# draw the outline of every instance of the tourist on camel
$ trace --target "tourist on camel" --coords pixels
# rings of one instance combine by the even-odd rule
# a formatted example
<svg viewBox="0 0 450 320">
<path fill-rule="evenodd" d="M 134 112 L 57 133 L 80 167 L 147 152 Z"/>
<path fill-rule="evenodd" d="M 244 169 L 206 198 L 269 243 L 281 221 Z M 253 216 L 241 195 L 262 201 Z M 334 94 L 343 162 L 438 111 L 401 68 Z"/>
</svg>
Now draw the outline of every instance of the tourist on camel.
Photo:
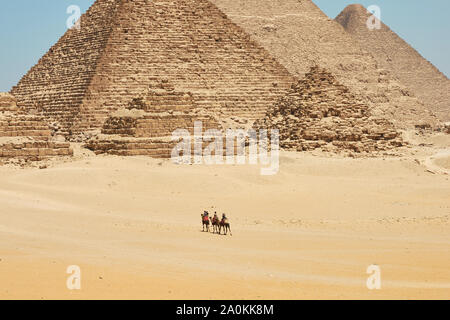
<svg viewBox="0 0 450 320">
<path fill-rule="evenodd" d="M 203 214 L 201 214 L 202 220 L 203 231 L 205 231 L 205 228 L 208 233 L 209 231 L 209 223 L 210 225 L 209 217 L 209 213 L 206 211 L 205 210 Z"/>
</svg>

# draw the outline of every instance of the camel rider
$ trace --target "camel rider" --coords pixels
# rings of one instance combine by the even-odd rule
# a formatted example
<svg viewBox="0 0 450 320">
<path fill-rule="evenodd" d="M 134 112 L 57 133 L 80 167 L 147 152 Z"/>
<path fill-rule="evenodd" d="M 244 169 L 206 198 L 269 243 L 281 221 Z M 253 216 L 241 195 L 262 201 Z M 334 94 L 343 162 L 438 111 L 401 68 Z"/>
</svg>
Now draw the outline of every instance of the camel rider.
<svg viewBox="0 0 450 320">
<path fill-rule="evenodd" d="M 222 217 L 222 221 L 225 222 L 229 219 L 227 218 L 225 213 L 223 213 Z"/>
<path fill-rule="evenodd" d="M 204 221 L 208 220 L 209 213 L 206 211 L 204 211 L 203 218 Z"/>
<path fill-rule="evenodd" d="M 213 221 L 218 222 L 219 220 L 217 213 L 216 211 L 214 214 Z"/>
</svg>

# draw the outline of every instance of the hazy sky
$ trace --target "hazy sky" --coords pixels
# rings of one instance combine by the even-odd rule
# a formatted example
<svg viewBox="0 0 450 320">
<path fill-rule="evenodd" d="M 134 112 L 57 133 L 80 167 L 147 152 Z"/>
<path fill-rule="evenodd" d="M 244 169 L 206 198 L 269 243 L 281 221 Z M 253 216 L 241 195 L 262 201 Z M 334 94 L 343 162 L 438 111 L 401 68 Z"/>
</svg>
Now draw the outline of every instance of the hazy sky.
<svg viewBox="0 0 450 320">
<path fill-rule="evenodd" d="M 78 5 L 84 12 L 95 0 L 15 0 L 13 1 L 2 1 L 0 15 L 0 91 L 9 91 L 20 79 L 39 59 L 66 31 L 66 21 L 70 15 L 65 12 L 70 5 Z M 450 76 L 450 20 L 447 16 L 450 12 L 450 0 L 444 0 L 377 0 L 358 0 L 367 7 L 374 4 L 379 6 L 382 11 L 382 20 L 448 76 Z M 313 0 L 326 14 L 333 18 L 347 5 L 356 2 L 344 0 Z"/>
</svg>

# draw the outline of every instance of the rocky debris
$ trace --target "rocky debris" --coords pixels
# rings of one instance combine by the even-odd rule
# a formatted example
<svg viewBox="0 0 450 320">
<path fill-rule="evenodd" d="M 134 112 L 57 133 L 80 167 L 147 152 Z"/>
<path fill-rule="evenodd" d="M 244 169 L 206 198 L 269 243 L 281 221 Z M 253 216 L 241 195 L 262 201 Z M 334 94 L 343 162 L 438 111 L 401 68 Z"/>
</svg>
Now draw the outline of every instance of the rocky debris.
<svg viewBox="0 0 450 320">
<path fill-rule="evenodd" d="M 390 150 L 404 145 L 400 133 L 396 130 L 391 122 L 385 119 L 373 117 L 367 105 L 356 96 L 346 87 L 338 82 L 327 70 L 314 66 L 305 77 L 292 87 L 291 91 L 269 110 L 264 118 L 256 122 L 254 126 L 258 129 L 280 129 L 280 147 L 287 150 L 308 151 L 319 149 L 329 152 L 349 152 L 357 154 L 378 152 Z"/>
<path fill-rule="evenodd" d="M 100 132 L 100 130 L 90 130 L 92 131 L 84 132 L 72 133 L 71 135 L 67 137 L 67 140 L 71 142 L 78 143 L 83 143 L 97 136 Z"/>
</svg>

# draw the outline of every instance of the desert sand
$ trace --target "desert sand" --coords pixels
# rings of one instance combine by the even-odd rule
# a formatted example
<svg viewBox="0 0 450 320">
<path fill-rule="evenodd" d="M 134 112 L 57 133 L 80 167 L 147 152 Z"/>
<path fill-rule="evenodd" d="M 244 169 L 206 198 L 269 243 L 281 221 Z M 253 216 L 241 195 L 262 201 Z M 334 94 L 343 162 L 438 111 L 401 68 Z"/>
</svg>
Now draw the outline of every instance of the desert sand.
<svg viewBox="0 0 450 320">
<path fill-rule="evenodd" d="M 447 156 L 441 151 L 423 147 L 404 156 L 356 159 L 307 153 L 282 152 L 279 173 L 273 176 L 260 176 L 259 166 L 243 165 L 200 166 L 174 165 L 170 161 L 141 157 L 94 156 L 76 149 L 75 160 L 53 160 L 46 169 L 0 166 L 0 299 L 317 299 L 448 299 L 450 295 L 450 186 Z M 201 232 L 200 215 L 204 209 L 227 213 L 231 221 L 232 237 Z M 366 268 L 373 264 L 381 267 L 381 290 L 368 290 Z M 67 290 L 68 265 L 81 267 L 81 290 Z M 448 151 L 448 134 L 433 139 Z M 442 169 L 436 173 L 430 166 Z"/>
</svg>

